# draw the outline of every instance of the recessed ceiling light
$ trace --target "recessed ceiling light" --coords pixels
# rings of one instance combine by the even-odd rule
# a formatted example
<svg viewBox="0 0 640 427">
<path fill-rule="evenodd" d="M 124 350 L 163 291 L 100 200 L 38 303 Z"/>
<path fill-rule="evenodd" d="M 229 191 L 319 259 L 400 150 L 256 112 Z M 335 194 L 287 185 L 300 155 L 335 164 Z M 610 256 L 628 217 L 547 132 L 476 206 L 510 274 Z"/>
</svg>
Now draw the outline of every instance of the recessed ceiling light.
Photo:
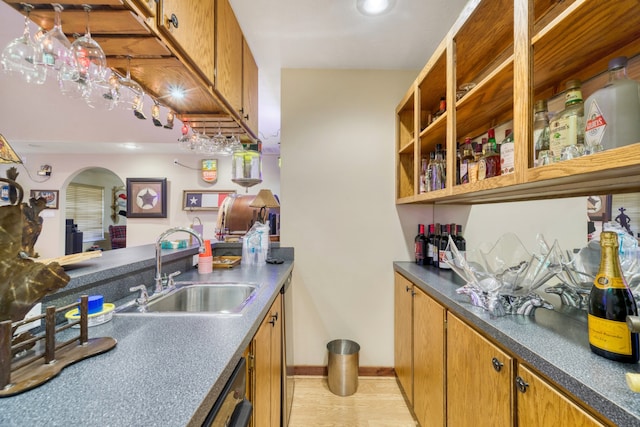
<svg viewBox="0 0 640 427">
<path fill-rule="evenodd" d="M 371 16 L 384 14 L 390 10 L 395 5 L 395 0 L 356 0 L 356 4 L 357 8 L 362 14 Z"/>
<path fill-rule="evenodd" d="M 121 146 L 126 149 L 131 150 L 136 150 L 141 148 L 141 147 L 134 143 L 122 143 Z"/>
</svg>

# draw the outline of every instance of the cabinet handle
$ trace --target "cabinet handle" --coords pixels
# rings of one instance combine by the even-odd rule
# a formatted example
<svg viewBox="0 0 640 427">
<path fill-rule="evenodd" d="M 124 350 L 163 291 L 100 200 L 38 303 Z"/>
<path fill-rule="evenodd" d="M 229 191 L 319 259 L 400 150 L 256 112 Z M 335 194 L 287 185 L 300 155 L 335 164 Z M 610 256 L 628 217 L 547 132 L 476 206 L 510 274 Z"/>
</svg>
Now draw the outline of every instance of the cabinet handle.
<svg viewBox="0 0 640 427">
<path fill-rule="evenodd" d="M 278 313 L 271 315 L 271 321 L 270 319 L 268 323 L 270 323 L 274 328 L 276 323 L 278 319 Z"/>
<path fill-rule="evenodd" d="M 495 357 L 493 357 L 492 360 L 492 364 L 494 369 L 498 372 L 500 372 L 504 364 L 501 362 Z"/>
<path fill-rule="evenodd" d="M 410 286 L 406 286 L 405 291 L 408 292 L 412 289 L 411 288 Z"/>
<path fill-rule="evenodd" d="M 525 382 L 523 378 L 519 376 L 517 376 L 516 379 L 516 385 L 519 391 L 523 393 L 525 393 L 529 385 L 529 384 Z"/>
<path fill-rule="evenodd" d="M 172 24 L 173 26 L 173 27 L 177 29 L 179 27 L 179 23 L 178 19 L 176 15 L 172 13 L 170 18 L 167 19 L 167 25 L 168 29 Z"/>
<path fill-rule="evenodd" d="M 249 115 L 247 114 L 243 116 L 244 119 L 248 121 L 249 119 Z"/>
</svg>

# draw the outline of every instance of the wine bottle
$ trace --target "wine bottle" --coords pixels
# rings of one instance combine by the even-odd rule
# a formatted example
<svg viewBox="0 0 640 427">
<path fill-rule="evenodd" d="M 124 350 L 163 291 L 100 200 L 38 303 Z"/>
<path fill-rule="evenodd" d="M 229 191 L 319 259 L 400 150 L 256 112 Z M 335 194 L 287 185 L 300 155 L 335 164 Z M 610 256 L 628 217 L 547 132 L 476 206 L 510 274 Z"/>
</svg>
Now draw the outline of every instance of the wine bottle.
<svg viewBox="0 0 640 427">
<path fill-rule="evenodd" d="M 416 264 L 421 265 L 426 265 L 427 243 L 427 239 L 424 233 L 424 224 L 419 224 L 419 229 L 418 234 L 415 238 L 415 260 Z"/>
<path fill-rule="evenodd" d="M 427 265 L 434 265 L 434 254 L 435 248 L 434 250 L 435 240 L 435 234 L 434 230 L 435 226 L 434 224 L 428 224 L 427 243 Z"/>
<path fill-rule="evenodd" d="M 626 323 L 626 316 L 631 315 L 638 316 L 637 304 L 623 276 L 618 255 L 618 240 L 616 232 L 604 231 L 600 236 L 601 257 L 599 270 L 594 280 L 588 303 L 588 327 L 590 348 L 595 353 L 603 357 L 620 362 L 631 363 L 637 363 L 640 357 L 638 334 L 630 332 Z"/>
<path fill-rule="evenodd" d="M 439 250 L 438 254 L 439 258 L 438 267 L 441 269 L 446 269 L 450 270 L 451 268 L 447 262 L 444 261 L 453 259 L 452 258 L 451 252 L 448 248 L 449 242 L 449 234 L 451 230 L 451 225 L 449 224 L 442 225 L 442 230 L 440 239 L 439 244 Z"/>
</svg>

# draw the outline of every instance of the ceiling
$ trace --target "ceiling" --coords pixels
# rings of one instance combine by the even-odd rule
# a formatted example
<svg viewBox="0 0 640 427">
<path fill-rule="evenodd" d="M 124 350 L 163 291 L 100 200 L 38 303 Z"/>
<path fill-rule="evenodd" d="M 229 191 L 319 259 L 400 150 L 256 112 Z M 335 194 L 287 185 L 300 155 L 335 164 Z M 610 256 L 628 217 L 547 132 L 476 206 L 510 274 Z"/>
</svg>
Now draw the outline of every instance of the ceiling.
<svg viewBox="0 0 640 427">
<path fill-rule="evenodd" d="M 278 152 L 280 121 L 280 69 L 287 68 L 345 69 L 413 69 L 418 70 L 422 68 L 464 7 L 466 0 L 397 0 L 393 10 L 382 16 L 363 16 L 356 10 L 355 0 L 230 0 L 238 20 L 259 67 L 259 133 L 266 153 Z M 140 153 L 180 153 L 176 141 L 180 134 L 180 125 L 171 130 L 152 126 L 151 120 L 137 120 L 130 111 L 101 111 L 90 108 L 83 101 L 65 98 L 50 81 L 41 86 L 27 84 L 0 74 L 0 131 L 20 154 L 33 152 L 78 153 L 127 153 L 126 145 L 134 143 Z M 0 47 L 4 46 L 22 33 L 23 16 L 4 3 L 0 1 Z"/>
</svg>

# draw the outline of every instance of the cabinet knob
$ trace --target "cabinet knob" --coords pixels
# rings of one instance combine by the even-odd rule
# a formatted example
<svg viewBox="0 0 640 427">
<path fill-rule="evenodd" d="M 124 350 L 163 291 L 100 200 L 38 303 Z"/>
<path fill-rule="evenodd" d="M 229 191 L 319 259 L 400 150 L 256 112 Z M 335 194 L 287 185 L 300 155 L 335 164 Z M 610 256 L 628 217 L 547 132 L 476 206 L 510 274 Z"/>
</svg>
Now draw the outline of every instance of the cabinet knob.
<svg viewBox="0 0 640 427">
<path fill-rule="evenodd" d="M 516 379 L 516 385 L 519 391 L 523 393 L 525 393 L 529 385 L 529 384 L 525 382 L 523 378 L 519 376 L 517 376 Z"/>
<path fill-rule="evenodd" d="M 405 291 L 408 292 L 412 289 L 411 288 L 410 286 L 406 286 Z"/>
<path fill-rule="evenodd" d="M 179 23 L 178 19 L 176 15 L 172 13 L 170 17 L 170 18 L 167 19 L 167 27 L 170 27 L 171 25 L 175 28 L 177 28 L 179 27 Z"/>
<path fill-rule="evenodd" d="M 270 319 L 268 323 L 269 323 L 273 326 L 274 326 L 278 319 L 278 313 L 271 315 L 271 321 Z"/>
<path fill-rule="evenodd" d="M 498 372 L 500 372 L 504 364 L 501 362 L 495 357 L 493 357 L 492 360 L 492 364 L 494 369 Z"/>
<path fill-rule="evenodd" d="M 249 115 L 247 114 L 243 116 L 244 119 L 248 121 L 249 119 Z"/>
</svg>

